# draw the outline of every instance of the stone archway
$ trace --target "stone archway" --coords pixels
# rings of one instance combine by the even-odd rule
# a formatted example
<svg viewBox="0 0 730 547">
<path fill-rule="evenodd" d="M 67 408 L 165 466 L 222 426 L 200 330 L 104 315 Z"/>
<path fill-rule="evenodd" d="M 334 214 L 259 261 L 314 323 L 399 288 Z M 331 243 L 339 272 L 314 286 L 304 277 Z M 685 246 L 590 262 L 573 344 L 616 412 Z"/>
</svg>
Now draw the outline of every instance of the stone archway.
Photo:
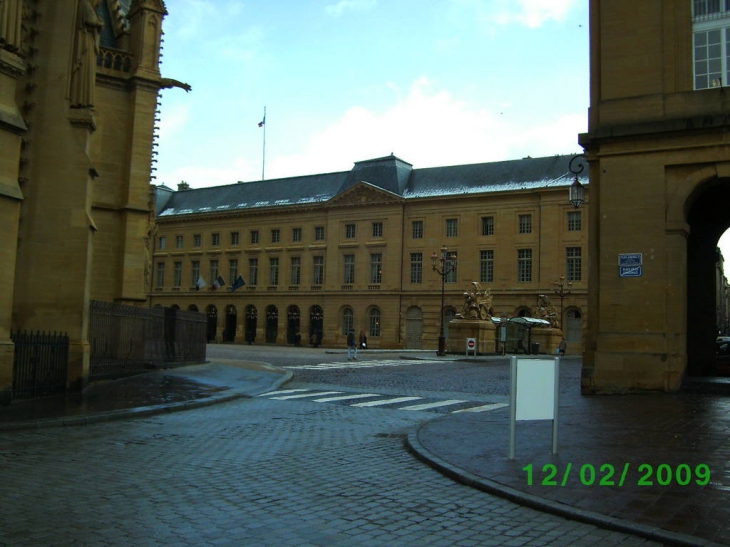
<svg viewBox="0 0 730 547">
<path fill-rule="evenodd" d="M 715 341 L 717 334 L 716 314 L 717 304 L 716 284 L 717 244 L 719 239 L 730 226 L 730 179 L 716 178 L 697 187 L 688 198 L 685 205 L 686 219 L 688 224 L 686 277 L 687 281 L 686 299 L 687 321 L 687 376 L 708 376 L 716 373 L 716 358 Z"/>
<path fill-rule="evenodd" d="M 245 340 L 249 345 L 255 342 L 256 337 L 257 325 L 257 308 L 253 305 L 247 305 L 245 312 Z"/>
<path fill-rule="evenodd" d="M 232 342 L 235 340 L 235 336 L 237 324 L 237 311 L 234 305 L 229 305 L 226 307 L 225 322 L 225 327 L 223 333 L 223 342 Z"/>
<path fill-rule="evenodd" d="M 265 339 L 266 343 L 273 344 L 277 343 L 278 331 L 278 308 L 274 305 L 269 305 L 266 309 L 266 324 Z"/>
<path fill-rule="evenodd" d="M 321 306 L 315 305 L 310 308 L 309 316 L 309 343 L 315 347 L 318 347 L 322 340 L 323 336 L 323 310 Z"/>
<path fill-rule="evenodd" d="M 287 311 L 287 344 L 297 344 L 297 335 L 300 334 L 300 317 L 301 315 L 299 307 L 295 305 L 290 305 Z"/>
<path fill-rule="evenodd" d="M 215 342 L 217 334 L 217 309 L 215 305 L 210 305 L 206 307 L 207 325 L 207 342 Z"/>
</svg>

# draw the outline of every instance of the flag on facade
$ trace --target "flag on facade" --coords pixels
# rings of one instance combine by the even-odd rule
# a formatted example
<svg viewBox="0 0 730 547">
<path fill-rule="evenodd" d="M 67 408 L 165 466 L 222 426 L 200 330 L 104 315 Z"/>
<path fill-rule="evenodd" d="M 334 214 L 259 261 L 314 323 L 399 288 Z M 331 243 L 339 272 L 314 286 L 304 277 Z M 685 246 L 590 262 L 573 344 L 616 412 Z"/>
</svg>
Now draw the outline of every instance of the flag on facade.
<svg viewBox="0 0 730 547">
<path fill-rule="evenodd" d="M 241 274 L 239 274 L 234 283 L 230 288 L 231 292 L 233 292 L 239 288 L 245 285 L 245 282 Z"/>
<path fill-rule="evenodd" d="M 199 290 L 207 285 L 207 284 L 201 275 L 199 277 L 196 283 L 196 290 Z"/>
<path fill-rule="evenodd" d="M 218 275 L 217 279 L 217 283 L 218 287 L 221 287 L 226 285 L 226 283 L 222 275 Z"/>
</svg>

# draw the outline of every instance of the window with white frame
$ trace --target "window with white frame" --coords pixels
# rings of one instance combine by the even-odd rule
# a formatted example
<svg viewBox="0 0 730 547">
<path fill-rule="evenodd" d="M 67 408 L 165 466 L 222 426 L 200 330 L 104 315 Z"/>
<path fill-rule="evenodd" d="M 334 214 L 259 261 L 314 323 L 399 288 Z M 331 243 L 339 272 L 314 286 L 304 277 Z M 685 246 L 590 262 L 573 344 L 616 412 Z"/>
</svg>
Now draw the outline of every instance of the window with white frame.
<svg viewBox="0 0 730 547">
<path fill-rule="evenodd" d="M 480 282 L 486 283 L 490 283 L 494 282 L 494 250 L 480 250 Z"/>
<path fill-rule="evenodd" d="M 370 310 L 369 323 L 369 337 L 381 337 L 381 313 L 378 308 L 374 308 Z"/>
<path fill-rule="evenodd" d="M 352 309 L 348 307 L 343 310 L 342 319 L 342 335 L 348 335 L 352 329 L 354 331 L 354 313 Z"/>
<path fill-rule="evenodd" d="M 192 260 L 191 263 L 191 273 L 192 285 L 198 286 L 197 284 L 200 277 L 200 260 Z"/>
<path fill-rule="evenodd" d="M 156 275 L 157 283 L 157 288 L 162 288 L 164 287 L 164 283 L 165 263 L 163 262 L 158 262 L 157 265 L 157 277 Z"/>
<path fill-rule="evenodd" d="M 693 0 L 692 4 L 693 12 L 693 55 L 694 89 L 698 90 L 724 86 L 728 85 L 730 68 L 730 50 L 728 46 L 730 39 L 730 0 Z"/>
<path fill-rule="evenodd" d="M 494 216 L 485 216 L 481 218 L 481 236 L 489 236 L 494 235 Z"/>
<path fill-rule="evenodd" d="M 250 258 L 249 261 L 249 276 L 248 284 L 255 287 L 258 283 L 258 258 Z"/>
<path fill-rule="evenodd" d="M 518 282 L 532 282 L 532 249 L 518 249 Z"/>
<path fill-rule="evenodd" d="M 212 236 L 212 245 L 215 246 L 219 246 L 220 244 L 220 234 L 218 233 L 213 233 Z"/>
<path fill-rule="evenodd" d="M 231 246 L 235 246 L 239 245 L 239 232 L 235 231 L 237 232 L 231 232 L 230 237 L 231 235 Z"/>
<path fill-rule="evenodd" d="M 325 238 L 325 230 L 324 226 L 316 226 L 315 229 L 314 237 L 315 241 L 323 241 Z"/>
<path fill-rule="evenodd" d="M 271 232 L 271 242 L 274 243 L 279 243 L 281 238 L 280 229 L 272 229 Z"/>
<path fill-rule="evenodd" d="M 532 233 L 532 214 L 520 214 L 519 217 L 519 234 L 527 234 Z"/>
<path fill-rule="evenodd" d="M 456 251 L 448 251 L 449 258 L 445 261 L 444 266 L 446 273 L 444 280 L 447 283 L 457 283 L 457 261 L 458 255 Z"/>
<path fill-rule="evenodd" d="M 314 269 L 313 274 L 313 283 L 316 285 L 322 285 L 324 282 L 324 277 L 325 273 L 324 266 L 324 256 L 313 256 L 313 265 Z"/>
<path fill-rule="evenodd" d="M 382 238 L 383 236 L 383 223 L 381 222 L 373 222 L 372 225 L 372 237 L 375 238 Z"/>
<path fill-rule="evenodd" d="M 270 265 L 269 270 L 270 275 L 269 282 L 270 286 L 277 286 L 279 283 L 279 257 L 271 257 L 269 260 Z"/>
<path fill-rule="evenodd" d="M 582 277 L 582 251 L 581 247 L 568 247 L 566 250 L 566 277 L 568 281 L 580 281 Z"/>
<path fill-rule="evenodd" d="M 416 220 L 412 222 L 412 239 L 422 239 L 424 235 L 424 225 L 422 220 Z"/>
<path fill-rule="evenodd" d="M 180 288 L 182 281 L 182 261 L 174 261 L 173 280 L 173 287 Z"/>
<path fill-rule="evenodd" d="M 413 283 L 418 284 L 422 283 L 423 277 L 423 255 L 420 251 L 415 253 L 410 253 L 410 282 Z"/>
<path fill-rule="evenodd" d="M 570 211 L 567 215 L 567 225 L 568 231 L 582 231 L 582 220 L 581 211 Z"/>
<path fill-rule="evenodd" d="M 183 236 L 181 235 L 177 235 L 176 238 L 176 248 L 178 249 L 182 249 L 183 247 Z"/>
<path fill-rule="evenodd" d="M 458 219 L 454 218 L 446 219 L 446 237 L 458 237 Z"/>
<path fill-rule="evenodd" d="M 356 235 L 356 225 L 350 223 L 345 225 L 345 235 L 346 239 L 355 239 Z"/>
<path fill-rule="evenodd" d="M 219 274 L 219 264 L 217 259 L 215 260 L 210 260 L 210 276 L 211 284 L 215 282 L 216 282 L 217 279 Z"/>
<path fill-rule="evenodd" d="M 291 257 L 291 285 L 299 285 L 301 282 L 301 257 Z"/>
<path fill-rule="evenodd" d="M 238 259 L 229 259 L 229 282 L 233 284 L 238 276 Z"/>
<path fill-rule="evenodd" d="M 371 267 L 370 284 L 380 284 L 382 281 L 382 253 L 372 253 L 371 256 Z"/>
<path fill-rule="evenodd" d="M 302 229 L 298 227 L 292 229 L 292 241 L 295 242 L 301 242 L 302 240 Z"/>
<path fill-rule="evenodd" d="M 344 273 L 343 284 L 354 284 L 355 274 L 355 255 L 349 254 L 344 256 Z"/>
<path fill-rule="evenodd" d="M 159 238 L 159 249 L 161 250 L 165 250 L 166 248 L 166 237 L 162 236 L 160 237 Z"/>
</svg>

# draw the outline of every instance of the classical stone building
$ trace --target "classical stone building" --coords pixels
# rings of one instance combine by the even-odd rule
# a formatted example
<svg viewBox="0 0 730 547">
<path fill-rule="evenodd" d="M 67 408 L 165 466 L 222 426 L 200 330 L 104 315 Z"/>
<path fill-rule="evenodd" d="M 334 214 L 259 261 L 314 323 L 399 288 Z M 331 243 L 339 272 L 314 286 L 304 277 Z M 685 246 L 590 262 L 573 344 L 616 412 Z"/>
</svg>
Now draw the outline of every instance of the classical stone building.
<svg viewBox="0 0 730 547">
<path fill-rule="evenodd" d="M 589 241 L 589 315 L 583 378 L 584 393 L 619 392 L 634 389 L 677 390 L 686 375 L 712 375 L 715 362 L 714 340 L 717 333 L 716 244 L 721 234 L 730 226 L 730 93 L 726 91 L 729 80 L 730 5 L 723 0 L 665 0 L 661 2 L 634 2 L 627 0 L 590 0 L 591 95 L 588 132 L 580 137 L 590 164 L 591 195 Z"/>
<path fill-rule="evenodd" d="M 87 338 L 90 299 L 143 304 L 147 298 L 145 276 L 150 277 L 148 258 L 151 252 L 154 221 L 150 183 L 153 137 L 159 89 L 178 84 L 160 77 L 159 62 L 163 17 L 167 14 L 162 0 L 1 0 L 0 5 L 0 273 L 5 289 L 0 292 L 0 394 L 5 401 L 11 396 L 13 371 L 13 347 L 10 330 L 65 331 L 70 337 L 68 384 L 80 387 L 88 377 L 89 345 Z"/>
<path fill-rule="evenodd" d="M 351 171 L 242 183 L 202 189 L 157 187 L 158 231 L 154 252 L 154 273 L 149 289 L 151 304 L 199 310 L 209 315 L 209 339 L 216 341 L 292 344 L 298 331 L 304 344 L 312 341 L 331 347 L 344 347 L 348 330 L 367 335 L 370 348 L 413 348 L 436 349 L 440 326 L 442 278 L 432 270 L 432 253 L 440 254 L 442 245 L 457 256 L 457 268 L 444 277 L 444 311 L 447 320 L 462 310 L 464 292 L 474 280 L 492 292 L 492 314 L 500 318 L 531 314 L 541 293 L 549 296 L 558 309 L 561 303 L 554 282 L 565 276 L 563 307 L 570 352 L 581 353 L 583 323 L 586 319 L 586 276 L 587 209 L 573 207 L 568 200 L 568 188 L 574 180 L 567 155 L 480 164 L 418 169 L 393 155 L 356 163 Z M 230 291 L 239 275 L 245 285 Z M 213 287 L 218 277 L 224 284 Z"/>
</svg>

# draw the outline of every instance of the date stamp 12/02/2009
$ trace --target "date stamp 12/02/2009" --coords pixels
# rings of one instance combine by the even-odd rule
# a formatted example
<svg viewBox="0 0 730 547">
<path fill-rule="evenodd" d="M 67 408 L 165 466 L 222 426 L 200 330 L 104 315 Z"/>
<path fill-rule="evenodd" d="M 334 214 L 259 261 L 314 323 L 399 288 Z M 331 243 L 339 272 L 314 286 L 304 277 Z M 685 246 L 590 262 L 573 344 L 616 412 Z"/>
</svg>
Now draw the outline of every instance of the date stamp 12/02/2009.
<svg viewBox="0 0 730 547">
<path fill-rule="evenodd" d="M 638 465 L 633 473 L 631 463 L 625 463 L 617 467 L 609 463 L 605 463 L 598 466 L 591 464 L 585 464 L 578 466 L 568 462 L 562 471 L 555 464 L 546 464 L 537 472 L 531 463 L 521 469 L 527 473 L 527 486 L 538 484 L 544 486 L 565 486 L 576 484 L 575 481 L 584 486 L 623 486 L 629 484 L 634 484 L 638 486 L 668 486 L 673 484 L 681 486 L 697 485 L 702 486 L 709 484 L 711 477 L 711 471 L 709 465 L 701 463 L 694 466 L 684 463 L 673 466 L 666 464 L 653 465 L 645 463 Z"/>
</svg>

